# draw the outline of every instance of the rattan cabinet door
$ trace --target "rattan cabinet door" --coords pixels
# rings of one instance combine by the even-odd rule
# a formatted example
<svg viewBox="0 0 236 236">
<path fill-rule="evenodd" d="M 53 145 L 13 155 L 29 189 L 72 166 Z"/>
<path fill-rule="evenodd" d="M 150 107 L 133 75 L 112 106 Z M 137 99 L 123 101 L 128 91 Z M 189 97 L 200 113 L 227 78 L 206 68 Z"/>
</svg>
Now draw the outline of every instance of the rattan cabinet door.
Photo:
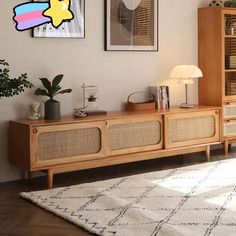
<svg viewBox="0 0 236 236">
<path fill-rule="evenodd" d="M 116 119 L 117 120 L 111 120 L 107 121 L 107 148 L 106 153 L 109 155 L 119 155 L 138 152 L 145 151 L 163 149 L 162 126 L 162 116 L 156 116 L 150 117 Z"/>
<path fill-rule="evenodd" d="M 210 111 L 200 111 L 188 113 L 169 114 L 165 115 L 165 148 L 171 148 L 189 146 L 193 145 L 220 141 L 219 128 L 219 110 L 214 110 Z"/>
<path fill-rule="evenodd" d="M 102 157 L 104 157 L 104 144 L 105 122 L 87 122 L 85 123 L 60 125 L 46 126 L 32 127 L 31 130 L 32 141 L 31 152 L 31 166 L 36 167 L 41 167 L 60 164 L 80 161 L 92 159 Z"/>
</svg>

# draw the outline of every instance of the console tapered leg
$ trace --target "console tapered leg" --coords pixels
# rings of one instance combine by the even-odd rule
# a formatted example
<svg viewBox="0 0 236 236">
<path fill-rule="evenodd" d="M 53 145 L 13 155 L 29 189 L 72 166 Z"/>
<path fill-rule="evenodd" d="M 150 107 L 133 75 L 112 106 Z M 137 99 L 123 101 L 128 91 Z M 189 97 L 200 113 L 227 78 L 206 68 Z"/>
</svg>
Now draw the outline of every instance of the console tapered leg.
<svg viewBox="0 0 236 236">
<path fill-rule="evenodd" d="M 53 184 L 53 171 L 52 170 L 48 170 L 47 173 L 48 187 L 50 190 L 52 188 Z"/>
<path fill-rule="evenodd" d="M 26 177 L 26 171 L 23 169 L 20 170 L 20 175 L 21 179 L 25 179 Z"/>
<path fill-rule="evenodd" d="M 229 144 L 228 140 L 225 140 L 224 143 L 224 154 L 227 155 L 228 155 L 229 149 Z"/>
<path fill-rule="evenodd" d="M 28 175 L 28 179 L 31 180 L 33 179 L 33 172 L 29 171 L 27 171 Z"/>
<path fill-rule="evenodd" d="M 206 146 L 206 161 L 209 162 L 210 160 L 210 145 Z"/>
</svg>

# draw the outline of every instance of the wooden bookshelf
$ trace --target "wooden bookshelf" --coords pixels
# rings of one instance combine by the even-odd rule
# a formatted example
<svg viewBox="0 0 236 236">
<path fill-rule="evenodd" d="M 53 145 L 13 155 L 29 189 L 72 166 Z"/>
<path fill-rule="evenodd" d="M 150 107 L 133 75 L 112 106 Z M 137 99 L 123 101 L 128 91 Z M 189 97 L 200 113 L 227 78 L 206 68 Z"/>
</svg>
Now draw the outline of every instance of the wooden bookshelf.
<svg viewBox="0 0 236 236">
<path fill-rule="evenodd" d="M 199 80 L 199 105 L 216 105 L 222 107 L 222 114 L 220 120 L 220 125 L 222 136 L 222 142 L 224 143 L 225 153 L 228 154 L 229 144 L 236 142 L 236 123 L 230 122 L 236 119 L 236 8 L 212 7 L 206 7 L 198 9 L 198 50 L 199 66 L 203 72 L 203 78 Z"/>
</svg>

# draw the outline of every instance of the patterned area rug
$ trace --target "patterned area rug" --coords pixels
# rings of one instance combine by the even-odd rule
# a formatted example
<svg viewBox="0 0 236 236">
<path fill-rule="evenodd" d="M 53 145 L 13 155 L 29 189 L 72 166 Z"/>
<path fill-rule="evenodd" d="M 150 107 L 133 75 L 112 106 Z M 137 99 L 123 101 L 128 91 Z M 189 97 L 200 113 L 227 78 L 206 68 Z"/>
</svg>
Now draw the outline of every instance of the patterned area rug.
<svg viewBox="0 0 236 236">
<path fill-rule="evenodd" d="M 174 169 L 147 173 L 139 175 L 96 182 L 49 190 L 25 193 L 21 193 L 21 196 L 32 201 L 39 206 L 89 231 L 98 235 L 121 236 L 152 236 L 156 235 L 167 236 L 205 236 L 209 235 L 220 236 L 224 235 L 231 236 L 236 236 L 236 159 L 230 159 L 230 160 L 214 162 Z"/>
</svg>

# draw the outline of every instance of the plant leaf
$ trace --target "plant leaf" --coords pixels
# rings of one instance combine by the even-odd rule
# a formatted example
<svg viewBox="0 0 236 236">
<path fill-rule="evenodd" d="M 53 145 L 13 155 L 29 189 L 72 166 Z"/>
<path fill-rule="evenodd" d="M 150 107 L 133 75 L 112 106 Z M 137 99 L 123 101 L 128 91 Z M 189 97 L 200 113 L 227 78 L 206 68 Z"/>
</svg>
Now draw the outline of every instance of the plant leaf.
<svg viewBox="0 0 236 236">
<path fill-rule="evenodd" d="M 61 90 L 61 87 L 59 86 L 55 87 L 52 87 L 51 94 L 52 92 L 53 96 L 59 91 Z"/>
<path fill-rule="evenodd" d="M 45 90 L 38 88 L 34 93 L 35 95 L 48 96 L 49 96 L 49 95 L 46 90 Z"/>
<path fill-rule="evenodd" d="M 41 81 L 44 87 L 49 91 L 50 91 L 51 87 L 51 82 L 46 78 L 39 78 Z"/>
<path fill-rule="evenodd" d="M 60 74 L 56 76 L 55 77 L 52 82 L 52 86 L 55 87 L 59 85 L 64 75 L 62 74 Z"/>
<path fill-rule="evenodd" d="M 58 94 L 60 94 L 71 93 L 72 91 L 72 89 L 65 89 L 63 90 L 62 90 L 55 94 L 54 96 Z"/>
<path fill-rule="evenodd" d="M 58 92 L 61 94 L 68 93 L 70 93 L 72 92 L 72 89 L 65 89 Z"/>
</svg>

